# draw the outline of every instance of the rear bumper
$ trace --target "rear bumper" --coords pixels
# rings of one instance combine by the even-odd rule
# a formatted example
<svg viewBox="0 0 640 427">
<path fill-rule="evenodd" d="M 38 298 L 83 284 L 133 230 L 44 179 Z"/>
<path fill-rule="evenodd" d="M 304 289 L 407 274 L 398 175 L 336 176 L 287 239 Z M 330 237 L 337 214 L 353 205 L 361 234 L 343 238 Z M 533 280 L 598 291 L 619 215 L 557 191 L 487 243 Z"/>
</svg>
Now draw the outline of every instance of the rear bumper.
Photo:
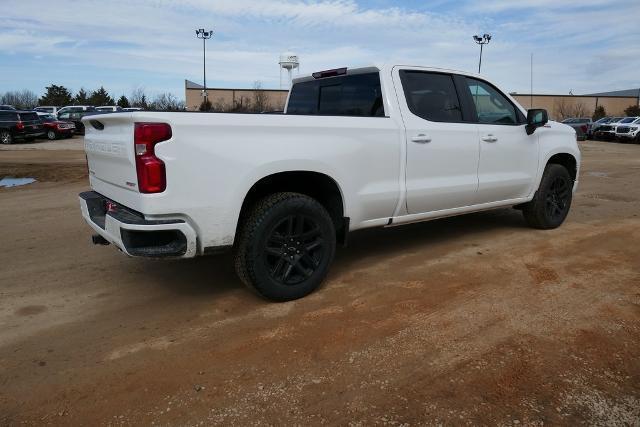
<svg viewBox="0 0 640 427">
<path fill-rule="evenodd" d="M 37 130 L 39 131 L 34 131 L 22 132 L 14 134 L 14 139 L 19 140 L 31 139 L 36 138 L 42 136 L 43 136 L 47 133 L 43 130 Z"/>
<path fill-rule="evenodd" d="M 92 227 L 95 232 L 130 256 L 161 258 L 169 257 L 176 258 L 190 258 L 195 256 L 197 251 L 197 236 L 192 227 L 182 219 L 146 220 L 144 215 L 120 205 L 96 192 L 91 191 L 80 193 L 79 198 L 82 215 L 86 222 Z"/>
</svg>

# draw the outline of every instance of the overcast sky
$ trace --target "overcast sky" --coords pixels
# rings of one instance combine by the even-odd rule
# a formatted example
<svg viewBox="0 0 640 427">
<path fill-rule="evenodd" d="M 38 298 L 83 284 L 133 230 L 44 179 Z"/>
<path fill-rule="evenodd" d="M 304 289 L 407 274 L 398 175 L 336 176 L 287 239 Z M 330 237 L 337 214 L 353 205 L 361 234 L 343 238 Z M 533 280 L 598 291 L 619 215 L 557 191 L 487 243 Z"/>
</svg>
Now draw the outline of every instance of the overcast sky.
<svg viewBox="0 0 640 427">
<path fill-rule="evenodd" d="M 291 49 L 300 56 L 302 73 L 342 66 L 356 66 L 382 62 L 408 61 L 414 64 L 474 71 L 477 67 L 479 49 L 472 39 L 473 34 L 492 33 L 493 39 L 484 52 L 482 73 L 508 91 L 529 92 L 529 54 L 534 53 L 534 93 L 584 93 L 640 87 L 640 1 L 567 0 L 403 1 L 303 0 L 1 0 L 0 29 L 0 92 L 26 88 L 41 94 L 49 83 L 62 84 L 76 92 L 81 86 L 90 90 L 103 85 L 115 96 L 130 93 L 133 88 L 143 86 L 150 94 L 167 91 L 184 98 L 184 79 L 202 82 L 202 44 L 195 36 L 195 28 L 213 29 L 215 34 L 207 46 L 207 74 L 209 87 L 250 87 L 258 79 L 267 88 L 279 88 L 278 55 Z"/>
</svg>

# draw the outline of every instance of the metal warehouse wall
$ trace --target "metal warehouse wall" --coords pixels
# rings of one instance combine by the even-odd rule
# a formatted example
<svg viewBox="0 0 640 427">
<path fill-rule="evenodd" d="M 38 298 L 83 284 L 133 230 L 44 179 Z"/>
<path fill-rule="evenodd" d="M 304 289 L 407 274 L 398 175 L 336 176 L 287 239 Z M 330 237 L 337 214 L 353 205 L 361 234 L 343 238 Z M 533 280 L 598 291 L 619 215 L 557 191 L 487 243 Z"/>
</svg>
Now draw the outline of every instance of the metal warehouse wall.
<svg viewBox="0 0 640 427">
<path fill-rule="evenodd" d="M 558 110 L 563 103 L 568 107 L 583 106 L 586 113 L 586 117 L 591 117 L 597 105 L 598 106 L 604 106 L 607 115 L 624 115 L 624 110 L 629 106 L 638 104 L 638 99 L 635 97 L 612 97 L 572 95 L 544 95 L 512 94 L 512 97 L 518 101 L 524 108 L 543 108 L 548 111 L 550 118 L 556 120 L 561 118 Z"/>
<path fill-rule="evenodd" d="M 590 117 L 597 106 L 604 106 L 607 115 L 624 115 L 624 110 L 631 105 L 637 105 L 639 100 L 635 97 L 592 96 L 574 95 L 544 95 L 512 94 L 513 98 L 517 100 L 525 109 L 532 108 L 543 108 L 548 111 L 550 118 L 556 120 L 561 118 L 558 110 L 562 104 L 569 108 L 581 105 L 585 112 L 585 116 Z M 219 103 L 230 106 L 237 102 L 253 102 L 255 89 L 229 89 L 211 88 L 206 91 L 214 107 Z M 287 90 L 279 90 L 265 89 L 263 91 L 271 108 L 275 110 L 282 109 L 286 100 Z M 202 101 L 201 89 L 185 88 L 185 98 L 187 110 L 197 111 Z"/>
<path fill-rule="evenodd" d="M 242 101 L 244 104 L 253 102 L 255 89 L 227 89 L 211 88 L 207 90 L 209 100 L 214 107 L 219 104 L 223 104 L 227 106 L 231 106 Z M 286 101 L 288 91 L 284 90 L 275 90 L 265 89 L 263 90 L 270 108 L 275 110 L 282 109 Z M 201 89 L 195 89 L 185 88 L 185 102 L 187 110 L 192 111 L 197 111 L 202 101 Z"/>
</svg>

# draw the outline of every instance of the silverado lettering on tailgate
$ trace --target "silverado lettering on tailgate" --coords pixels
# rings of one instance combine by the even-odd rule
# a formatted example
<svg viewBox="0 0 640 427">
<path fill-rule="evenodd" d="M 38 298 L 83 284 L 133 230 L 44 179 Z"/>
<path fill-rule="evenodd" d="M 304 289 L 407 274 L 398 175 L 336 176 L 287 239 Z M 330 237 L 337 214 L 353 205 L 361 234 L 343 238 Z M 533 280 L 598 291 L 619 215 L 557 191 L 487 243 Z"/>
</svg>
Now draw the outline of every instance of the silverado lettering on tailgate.
<svg viewBox="0 0 640 427">
<path fill-rule="evenodd" d="M 121 144 L 117 143 L 110 142 L 90 141 L 85 140 L 85 151 L 97 153 L 110 154 L 120 157 L 126 157 L 126 153 Z"/>
</svg>

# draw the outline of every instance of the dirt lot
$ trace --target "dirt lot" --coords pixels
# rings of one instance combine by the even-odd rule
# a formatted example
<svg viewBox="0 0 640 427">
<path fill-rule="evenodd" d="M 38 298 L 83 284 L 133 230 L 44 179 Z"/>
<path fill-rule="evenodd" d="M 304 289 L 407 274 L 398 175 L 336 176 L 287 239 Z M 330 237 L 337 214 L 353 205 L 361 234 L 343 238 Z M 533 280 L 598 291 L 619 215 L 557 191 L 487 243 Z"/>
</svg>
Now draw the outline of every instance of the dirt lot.
<svg viewBox="0 0 640 427">
<path fill-rule="evenodd" d="M 67 149 L 45 151 L 38 149 L 0 151 L 0 176 L 34 176 L 40 182 L 20 188 L 0 189 L 0 224 L 3 247 L 0 263 L 0 424 L 256 424 L 565 424 L 640 425 L 640 146 L 598 142 L 582 142 L 584 161 L 579 192 L 567 222 L 554 232 L 528 229 L 516 210 L 501 210 L 392 229 L 372 230 L 354 234 L 348 249 L 339 250 L 330 278 L 321 290 L 302 300 L 281 304 L 266 303 L 242 287 L 234 274 L 229 257 L 163 262 L 125 258 L 112 247 L 95 247 L 89 243 L 90 232 L 80 217 L 75 194 L 87 188 L 83 153 L 76 137 Z"/>
</svg>

